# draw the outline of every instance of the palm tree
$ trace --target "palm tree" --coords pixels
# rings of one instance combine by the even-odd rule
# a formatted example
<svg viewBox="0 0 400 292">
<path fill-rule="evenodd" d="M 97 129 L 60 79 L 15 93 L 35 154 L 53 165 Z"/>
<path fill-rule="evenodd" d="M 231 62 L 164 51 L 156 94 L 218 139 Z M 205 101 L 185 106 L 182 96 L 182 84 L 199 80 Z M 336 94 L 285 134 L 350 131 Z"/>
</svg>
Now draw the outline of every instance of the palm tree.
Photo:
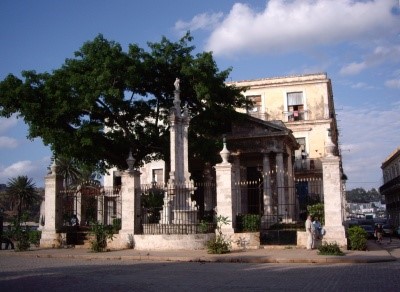
<svg viewBox="0 0 400 292">
<path fill-rule="evenodd" d="M 25 176 L 18 176 L 18 177 L 10 179 L 6 187 L 6 193 L 10 199 L 12 203 L 13 208 L 17 208 L 18 221 L 19 219 L 20 221 L 24 208 L 28 209 L 31 206 L 39 199 L 39 194 L 34 183 L 33 184 L 32 179 Z"/>
<path fill-rule="evenodd" d="M 56 158 L 57 166 L 57 170 L 60 175 L 63 176 L 64 180 L 64 188 L 67 189 L 74 185 L 79 181 L 81 176 L 81 172 L 79 168 L 73 158 L 71 158 L 64 156 L 60 156 Z"/>
</svg>

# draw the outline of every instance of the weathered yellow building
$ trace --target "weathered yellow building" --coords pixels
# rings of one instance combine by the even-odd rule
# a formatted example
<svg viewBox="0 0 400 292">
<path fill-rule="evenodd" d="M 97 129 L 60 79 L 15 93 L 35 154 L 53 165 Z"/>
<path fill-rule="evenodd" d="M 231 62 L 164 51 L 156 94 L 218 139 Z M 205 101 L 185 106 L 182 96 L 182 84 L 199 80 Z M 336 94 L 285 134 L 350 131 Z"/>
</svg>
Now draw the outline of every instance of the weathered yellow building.
<svg viewBox="0 0 400 292">
<path fill-rule="evenodd" d="M 338 147 L 338 134 L 337 125 L 331 81 L 325 73 L 314 74 L 249 80 L 227 83 L 229 84 L 248 88 L 243 94 L 254 102 L 253 108 L 248 109 L 248 114 L 257 118 L 267 121 L 274 121 L 278 120 L 283 121 L 287 128 L 289 128 L 300 145 L 300 149 L 295 151 L 294 165 L 296 178 L 322 178 L 321 158 L 325 156 L 325 147 L 329 137 L 335 145 L 334 155 L 339 155 Z"/>
</svg>

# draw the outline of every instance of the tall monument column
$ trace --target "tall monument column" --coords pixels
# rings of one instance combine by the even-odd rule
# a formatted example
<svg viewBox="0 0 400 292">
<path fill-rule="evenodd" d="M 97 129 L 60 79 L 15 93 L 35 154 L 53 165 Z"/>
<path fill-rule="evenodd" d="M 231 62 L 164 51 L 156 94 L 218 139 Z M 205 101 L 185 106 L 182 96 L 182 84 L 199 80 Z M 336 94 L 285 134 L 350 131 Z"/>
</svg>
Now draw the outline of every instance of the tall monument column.
<svg viewBox="0 0 400 292">
<path fill-rule="evenodd" d="M 343 197 L 339 157 L 333 155 L 333 150 L 335 146 L 329 136 L 325 147 L 326 149 L 326 157 L 322 159 L 323 175 L 324 208 L 325 218 L 325 226 L 324 226 L 326 233 L 324 236 L 323 240 L 329 243 L 336 243 L 340 246 L 348 246 L 342 219 L 342 197 Z"/>
<path fill-rule="evenodd" d="M 42 231 L 40 242 L 40 247 L 45 248 L 55 248 L 60 247 L 61 243 L 61 239 L 58 231 L 61 226 L 62 214 L 62 195 L 60 194 L 63 184 L 63 180 L 62 176 L 57 173 L 57 168 L 56 161 L 55 158 L 51 167 L 51 173 L 45 177 L 45 203 L 44 218 L 45 224 Z"/>
</svg>

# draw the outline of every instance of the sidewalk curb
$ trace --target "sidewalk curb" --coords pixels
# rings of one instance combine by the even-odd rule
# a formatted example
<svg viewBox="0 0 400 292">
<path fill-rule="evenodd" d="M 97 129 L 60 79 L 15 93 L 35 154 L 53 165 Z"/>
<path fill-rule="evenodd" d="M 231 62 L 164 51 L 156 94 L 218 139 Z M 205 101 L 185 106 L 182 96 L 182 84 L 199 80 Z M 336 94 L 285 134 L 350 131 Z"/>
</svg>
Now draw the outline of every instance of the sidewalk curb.
<svg viewBox="0 0 400 292">
<path fill-rule="evenodd" d="M 98 260 L 112 260 L 154 262 L 188 262 L 211 263 L 252 263 L 259 264 L 264 263 L 287 264 L 318 264 L 363 263 L 372 263 L 397 261 L 397 259 L 391 255 L 379 256 L 348 255 L 340 256 L 326 256 L 314 255 L 311 257 L 305 258 L 298 255 L 296 257 L 286 256 L 281 256 L 276 257 L 269 255 L 268 256 L 255 254 L 251 255 L 238 255 L 230 253 L 231 254 L 217 255 L 209 254 L 193 256 L 167 255 L 153 255 L 149 253 L 145 254 L 125 255 L 112 255 L 111 252 L 84 254 L 70 252 L 62 253 L 38 253 L 34 251 L 30 251 L 26 252 L 12 252 L 6 253 L 10 256 L 23 256 L 33 258 L 73 259 Z"/>
</svg>

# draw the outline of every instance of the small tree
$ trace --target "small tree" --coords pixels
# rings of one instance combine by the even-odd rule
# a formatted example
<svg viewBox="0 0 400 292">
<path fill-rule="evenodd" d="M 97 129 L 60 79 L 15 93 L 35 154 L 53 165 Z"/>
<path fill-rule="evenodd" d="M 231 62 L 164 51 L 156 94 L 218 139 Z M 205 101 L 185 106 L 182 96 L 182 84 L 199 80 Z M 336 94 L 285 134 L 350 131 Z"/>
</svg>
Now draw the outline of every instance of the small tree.
<svg viewBox="0 0 400 292">
<path fill-rule="evenodd" d="M 106 226 L 101 223 L 97 222 L 96 222 L 91 225 L 91 232 L 94 236 L 94 238 L 91 242 L 91 250 L 94 252 L 101 252 L 106 251 L 107 243 L 107 239 L 113 239 L 113 228 L 111 227 Z"/>
<path fill-rule="evenodd" d="M 229 253 L 230 251 L 230 245 L 231 245 L 230 241 L 226 239 L 222 232 L 222 227 L 223 225 L 227 225 L 229 222 L 228 217 L 224 217 L 220 215 L 216 218 L 217 224 L 217 233 L 218 233 L 215 238 L 208 241 L 207 244 L 208 253 L 215 254 L 222 254 Z"/>
<path fill-rule="evenodd" d="M 312 217 L 318 217 L 322 225 L 325 225 L 324 208 L 324 204 L 322 203 L 318 203 L 316 204 L 307 206 L 307 211 L 309 215 L 310 213 Z"/>
</svg>

